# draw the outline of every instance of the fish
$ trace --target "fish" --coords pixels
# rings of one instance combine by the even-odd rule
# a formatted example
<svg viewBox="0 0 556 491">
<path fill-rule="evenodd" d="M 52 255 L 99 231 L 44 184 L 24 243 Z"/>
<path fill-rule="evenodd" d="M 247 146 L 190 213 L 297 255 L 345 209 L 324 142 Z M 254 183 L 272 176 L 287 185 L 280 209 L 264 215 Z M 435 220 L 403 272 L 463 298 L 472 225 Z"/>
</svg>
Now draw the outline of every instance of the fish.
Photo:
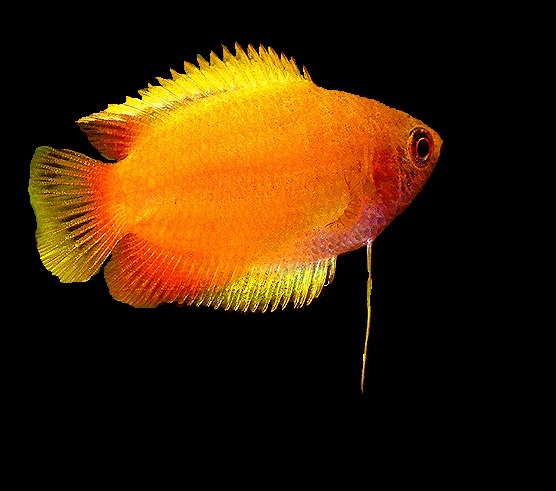
<svg viewBox="0 0 556 491">
<path fill-rule="evenodd" d="M 211 307 L 237 311 L 272 311 L 292 304 L 295 309 L 310 304 L 334 278 L 337 256 L 362 247 L 367 247 L 367 325 L 361 381 L 363 391 L 367 346 L 370 328 L 371 250 L 375 238 L 408 206 L 425 185 L 439 158 L 442 140 L 434 130 L 411 115 L 369 98 L 321 87 L 314 83 L 304 65 L 300 71 L 295 60 L 262 45 L 257 51 L 251 44 L 245 50 L 236 42 L 234 55 L 224 46 L 221 58 L 211 52 L 208 61 L 199 55 L 196 65 L 185 61 L 183 74 L 170 69 L 171 78 L 157 78 L 158 84 L 139 90 L 140 98 L 132 97 L 76 121 L 105 160 L 95 159 L 71 150 L 40 146 L 35 151 L 30 164 L 29 194 L 37 225 L 36 234 L 37 249 L 44 267 L 64 283 L 87 281 L 102 269 L 112 298 L 138 308 L 153 308 L 165 303 Z"/>
</svg>

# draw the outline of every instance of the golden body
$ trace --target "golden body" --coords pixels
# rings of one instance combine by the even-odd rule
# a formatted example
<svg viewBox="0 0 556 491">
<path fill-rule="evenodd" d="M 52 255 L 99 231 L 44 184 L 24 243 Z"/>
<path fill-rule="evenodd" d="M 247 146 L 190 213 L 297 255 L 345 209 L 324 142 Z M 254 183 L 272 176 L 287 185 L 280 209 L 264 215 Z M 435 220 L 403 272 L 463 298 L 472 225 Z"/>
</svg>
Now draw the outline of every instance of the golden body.
<svg viewBox="0 0 556 491">
<path fill-rule="evenodd" d="M 37 243 L 44 265 L 64 282 L 88 280 L 110 256 L 104 273 L 112 296 L 134 306 L 152 307 L 164 302 L 193 303 L 243 310 L 267 310 L 292 302 L 297 306 L 309 303 L 333 277 L 337 255 L 371 243 L 389 222 L 408 205 L 427 180 L 438 157 L 442 140 L 432 129 L 408 115 L 370 99 L 317 87 L 304 70 L 301 74 L 294 61 L 264 48 L 243 50 L 237 46 L 235 57 L 225 49 L 222 61 L 212 53 L 210 63 L 199 57 L 199 68 L 185 63 L 186 75 L 172 71 L 172 79 L 159 79 L 160 84 L 140 91 L 141 99 L 132 98 L 77 121 L 93 143 L 112 164 L 104 163 L 71 151 L 39 147 L 32 161 L 29 191 L 37 219 Z"/>
</svg>

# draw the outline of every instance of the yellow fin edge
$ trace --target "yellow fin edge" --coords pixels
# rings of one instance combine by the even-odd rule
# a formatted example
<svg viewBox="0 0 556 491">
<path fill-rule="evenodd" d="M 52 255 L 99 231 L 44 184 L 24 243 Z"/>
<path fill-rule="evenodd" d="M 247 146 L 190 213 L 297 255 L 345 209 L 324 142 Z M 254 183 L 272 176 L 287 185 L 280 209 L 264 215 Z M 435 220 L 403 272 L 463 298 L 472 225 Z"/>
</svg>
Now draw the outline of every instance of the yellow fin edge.
<svg viewBox="0 0 556 491">
<path fill-rule="evenodd" d="M 275 311 L 278 307 L 285 308 L 290 301 L 297 308 L 308 304 L 321 293 L 323 287 L 327 285 L 333 280 L 336 264 L 336 256 L 311 263 L 306 263 L 287 265 L 273 265 L 265 267 L 257 267 L 235 279 L 223 289 L 199 295 L 195 298 L 188 302 L 227 310 L 244 311 Z"/>
<path fill-rule="evenodd" d="M 287 58 L 284 54 L 278 55 L 270 46 L 267 50 L 262 44 L 257 52 L 250 44 L 245 51 L 238 43 L 235 43 L 235 57 L 223 45 L 223 55 L 221 59 L 211 51 L 208 63 L 201 55 L 197 57 L 198 67 L 188 62 L 184 62 L 185 73 L 179 73 L 171 69 L 171 79 L 157 78 L 159 85 L 151 85 L 139 91 L 141 99 L 129 97 L 121 104 L 110 104 L 105 110 L 80 119 L 78 122 L 83 122 L 93 119 L 117 119 L 123 115 L 144 117 L 160 111 L 174 108 L 213 94 L 242 88 L 255 87 L 275 83 L 288 83 L 294 81 L 312 82 L 305 66 L 301 73 L 293 58 Z"/>
</svg>

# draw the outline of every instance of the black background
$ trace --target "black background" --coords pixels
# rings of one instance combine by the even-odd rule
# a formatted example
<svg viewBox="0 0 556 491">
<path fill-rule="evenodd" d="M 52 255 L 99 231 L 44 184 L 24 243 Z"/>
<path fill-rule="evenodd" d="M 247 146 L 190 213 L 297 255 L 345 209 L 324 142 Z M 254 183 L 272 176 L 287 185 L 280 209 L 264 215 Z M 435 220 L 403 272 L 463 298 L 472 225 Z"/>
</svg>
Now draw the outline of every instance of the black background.
<svg viewBox="0 0 556 491">
<path fill-rule="evenodd" d="M 475 185 L 468 160 L 470 132 L 464 121 L 470 110 L 461 87 L 474 85 L 476 48 L 463 33 L 453 33 L 455 22 L 446 12 L 433 21 L 424 8 L 403 16 L 393 13 L 367 17 L 349 8 L 306 16 L 271 8 L 242 23 L 225 11 L 173 16 L 168 11 L 131 12 L 96 11 L 69 18 L 45 11 L 18 33 L 11 80 L 18 142 L 17 153 L 10 164 L 16 168 L 17 254 L 24 256 L 13 279 L 15 316 L 6 316 L 5 324 L 15 335 L 13 372 L 23 379 L 18 390 L 36 404 L 112 411 L 119 407 L 155 408 L 162 411 L 214 401 L 215 408 L 228 408 L 255 400 L 295 406 L 316 401 L 366 401 L 383 414 L 396 413 L 402 421 L 418 413 L 426 424 L 472 414 L 481 404 L 484 388 L 478 386 L 477 364 L 481 356 L 481 328 L 471 319 L 470 306 L 478 301 L 468 286 L 474 275 L 473 246 L 468 235 L 470 191 Z M 373 259 L 372 330 L 369 348 L 366 391 L 361 395 L 359 385 L 366 316 L 366 257 L 364 248 L 339 257 L 335 280 L 309 307 L 262 314 L 242 314 L 205 308 L 165 306 L 154 309 L 135 309 L 110 298 L 102 273 L 83 284 L 62 284 L 41 265 L 34 238 L 35 222 L 27 192 L 29 165 L 35 147 L 42 145 L 72 149 L 97 158 L 98 154 L 74 121 L 134 95 L 158 76 L 169 77 L 169 68 L 182 72 L 183 60 L 194 62 L 198 53 L 207 59 L 211 50 L 220 55 L 223 44 L 232 51 L 236 40 L 243 46 L 263 44 L 294 58 L 300 67 L 305 64 L 315 84 L 375 99 L 417 117 L 435 129 L 445 141 L 441 157 L 425 189 L 374 243 Z"/>
</svg>

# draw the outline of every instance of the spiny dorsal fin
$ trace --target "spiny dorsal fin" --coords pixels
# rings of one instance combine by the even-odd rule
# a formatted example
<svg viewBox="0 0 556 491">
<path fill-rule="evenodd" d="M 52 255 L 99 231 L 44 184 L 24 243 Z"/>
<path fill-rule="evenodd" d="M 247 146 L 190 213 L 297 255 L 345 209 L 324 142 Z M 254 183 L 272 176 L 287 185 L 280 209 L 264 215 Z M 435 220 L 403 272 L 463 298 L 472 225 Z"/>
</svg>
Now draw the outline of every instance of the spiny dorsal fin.
<svg viewBox="0 0 556 491">
<path fill-rule="evenodd" d="M 208 62 L 200 56 L 196 57 L 199 67 L 187 62 L 184 63 L 185 73 L 181 74 L 171 69 L 172 79 L 157 78 L 160 85 L 155 86 L 151 85 L 139 91 L 141 99 L 129 97 L 121 104 L 111 104 L 103 111 L 82 118 L 77 122 L 91 142 L 106 158 L 118 160 L 125 157 L 138 134 L 155 119 L 165 119 L 170 117 L 172 110 L 192 103 L 197 100 L 211 95 L 228 91 L 277 83 L 287 83 L 298 80 L 311 82 L 311 78 L 305 68 L 300 72 L 293 58 L 288 59 L 284 54 L 279 55 L 271 48 L 266 49 L 262 44 L 257 52 L 250 44 L 245 52 L 236 42 L 234 56 L 223 46 L 223 59 L 219 59 L 212 51 Z"/>
</svg>

